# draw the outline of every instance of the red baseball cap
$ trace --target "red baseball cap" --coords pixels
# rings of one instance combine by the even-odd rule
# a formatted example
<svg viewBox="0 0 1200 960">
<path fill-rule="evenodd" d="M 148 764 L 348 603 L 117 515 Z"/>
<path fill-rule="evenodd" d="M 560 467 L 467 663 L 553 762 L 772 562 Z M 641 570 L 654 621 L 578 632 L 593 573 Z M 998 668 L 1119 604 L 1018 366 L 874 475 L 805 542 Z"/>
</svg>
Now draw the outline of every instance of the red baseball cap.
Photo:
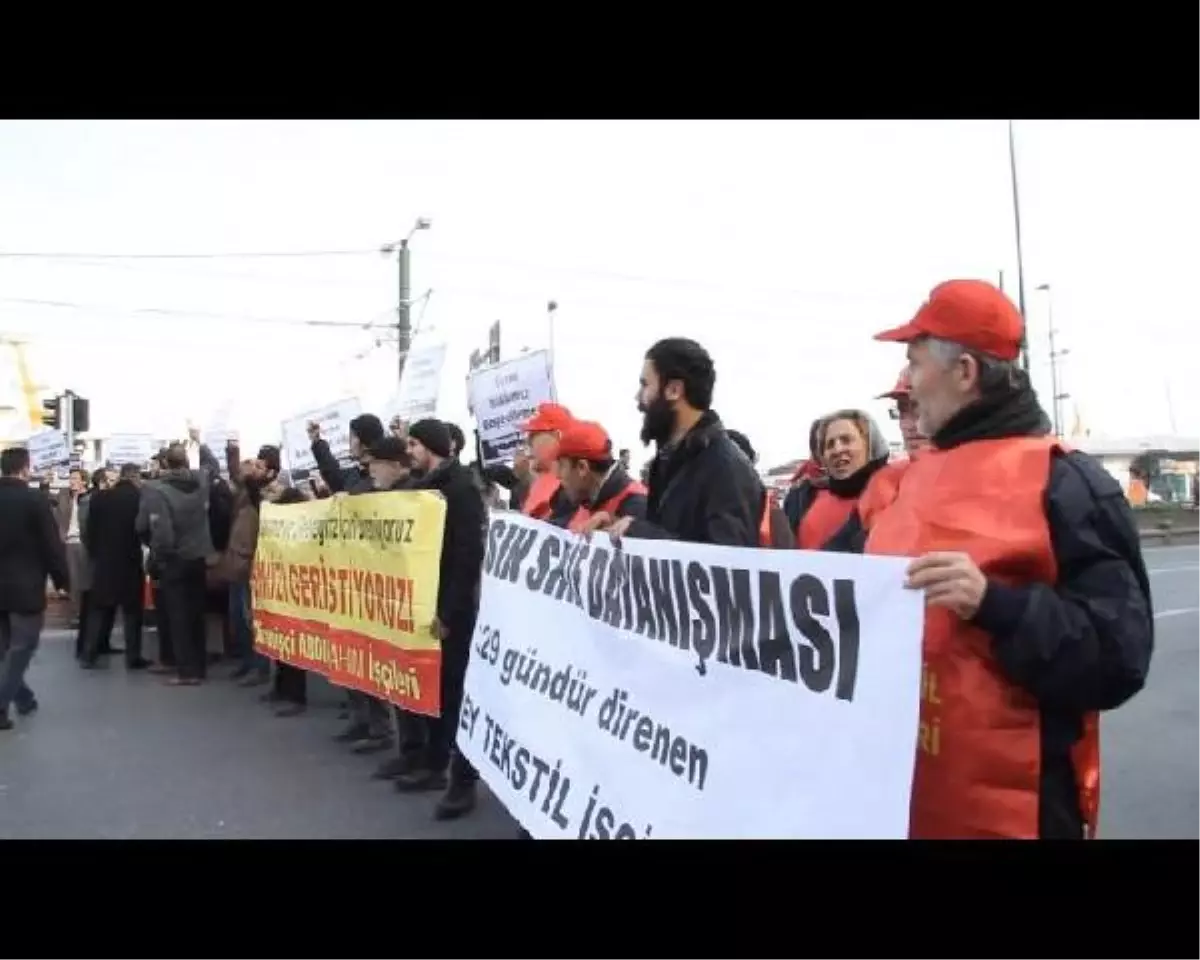
<svg viewBox="0 0 1200 960">
<path fill-rule="evenodd" d="M 530 434 L 548 432 L 560 432 L 573 422 L 573 417 L 567 408 L 556 403 L 546 402 L 539 404 L 533 417 L 520 426 L 523 433 Z"/>
<path fill-rule="evenodd" d="M 923 336 L 931 336 L 951 341 L 1001 360 L 1014 360 L 1019 356 L 1024 327 L 1023 319 L 1015 304 L 994 285 L 982 280 L 950 280 L 935 287 L 911 321 L 902 326 L 876 334 L 875 340 L 894 342 L 908 342 Z"/>
<path fill-rule="evenodd" d="M 891 391 L 878 395 L 877 399 L 893 399 L 898 400 L 908 397 L 911 393 L 911 382 L 907 366 L 901 372 L 895 385 Z"/>
<path fill-rule="evenodd" d="M 575 421 L 567 426 L 560 435 L 558 446 L 558 457 L 563 458 L 582 459 L 600 461 L 610 459 L 612 455 L 612 447 L 611 440 L 605 429 L 599 423 L 584 421 Z"/>
</svg>

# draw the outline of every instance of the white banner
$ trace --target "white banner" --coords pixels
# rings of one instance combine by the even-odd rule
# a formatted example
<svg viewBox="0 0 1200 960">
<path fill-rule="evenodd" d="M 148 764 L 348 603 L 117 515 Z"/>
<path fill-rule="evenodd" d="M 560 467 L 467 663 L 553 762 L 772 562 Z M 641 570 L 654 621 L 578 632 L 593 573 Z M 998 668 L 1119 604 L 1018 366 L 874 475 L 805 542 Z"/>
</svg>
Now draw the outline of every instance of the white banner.
<svg viewBox="0 0 1200 960">
<path fill-rule="evenodd" d="M 555 400 L 555 394 L 548 350 L 527 353 L 471 374 L 468 380 L 469 405 L 475 417 L 479 431 L 484 465 L 488 466 L 511 458 L 521 441 L 520 425 L 534 414 L 538 404 Z"/>
<path fill-rule="evenodd" d="M 118 467 L 127 463 L 145 465 L 158 450 L 153 436 L 148 434 L 131 434 L 129 435 L 114 435 L 103 442 L 104 460 Z"/>
<path fill-rule="evenodd" d="M 32 471 L 39 472 L 61 464 L 65 464 L 70 460 L 71 452 L 65 434 L 57 430 L 50 429 L 37 432 L 28 438 L 27 445 L 30 455 Z"/>
<path fill-rule="evenodd" d="M 896 839 L 906 837 L 917 738 L 923 608 L 921 594 L 902 588 L 905 560 L 832 553 L 724 548 L 667 541 L 626 541 L 619 551 L 603 535 L 584 539 L 512 513 L 490 519 L 480 610 L 459 722 L 458 745 L 498 797 L 535 838 L 698 838 Z"/>
<path fill-rule="evenodd" d="M 396 417 L 408 422 L 435 415 L 436 411 L 447 347 L 445 343 L 432 343 L 418 345 L 410 348 L 398 389 L 385 406 L 383 419 L 385 423 Z"/>
<path fill-rule="evenodd" d="M 321 438 L 326 440 L 334 457 L 341 461 L 349 459 L 349 422 L 361 413 L 361 404 L 358 398 L 349 398 L 284 422 L 282 428 L 284 449 L 290 471 L 317 469 L 317 465 L 311 451 L 312 444 L 308 436 L 307 427 L 309 422 L 315 421 L 320 425 Z"/>
</svg>

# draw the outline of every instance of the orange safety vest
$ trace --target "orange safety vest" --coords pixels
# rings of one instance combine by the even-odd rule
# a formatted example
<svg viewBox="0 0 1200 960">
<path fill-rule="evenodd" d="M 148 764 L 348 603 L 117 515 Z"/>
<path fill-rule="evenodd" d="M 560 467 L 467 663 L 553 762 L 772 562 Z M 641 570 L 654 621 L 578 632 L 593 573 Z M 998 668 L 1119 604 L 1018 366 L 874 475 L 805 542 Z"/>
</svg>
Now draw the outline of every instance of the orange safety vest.
<svg viewBox="0 0 1200 960">
<path fill-rule="evenodd" d="M 622 490 L 599 505 L 594 512 L 599 513 L 606 512 L 615 517 L 620 504 L 629 497 L 635 495 L 647 495 L 647 490 L 640 482 L 631 480 Z M 581 505 L 577 508 L 568 525 L 568 529 L 573 532 L 580 532 L 594 513 L 586 507 Z"/>
<path fill-rule="evenodd" d="M 551 472 L 538 472 L 521 508 L 521 512 L 525 515 L 536 519 L 545 520 L 551 515 L 552 501 L 561 486 L 560 480 Z"/>
<path fill-rule="evenodd" d="M 872 476 L 858 501 L 858 510 L 864 529 L 869 530 L 875 516 L 890 505 L 895 500 L 902 479 L 911 462 L 908 458 L 889 462 Z"/>
<path fill-rule="evenodd" d="M 816 493 L 796 530 L 796 544 L 798 548 L 808 550 L 819 550 L 849 521 L 858 500 L 838 497 L 825 488 Z"/>
<path fill-rule="evenodd" d="M 1005 680 L 994 657 L 989 636 L 944 608 L 928 607 L 924 627 L 919 739 L 910 812 L 910 837 L 920 839 L 1037 838 L 1039 829 L 1040 715 L 1034 698 Z M 1050 437 L 1029 437 L 978 441 L 945 451 L 931 450 L 909 464 L 893 504 L 874 517 L 865 553 L 915 557 L 934 551 L 967 552 L 985 575 L 1007 584 L 1056 582 L 1058 573 L 1043 501 L 1053 453 L 1064 448 Z M 1098 715 L 1085 715 L 1083 736 L 1071 752 L 1088 839 L 1095 836 L 1099 804 L 1100 768 Z"/>
</svg>

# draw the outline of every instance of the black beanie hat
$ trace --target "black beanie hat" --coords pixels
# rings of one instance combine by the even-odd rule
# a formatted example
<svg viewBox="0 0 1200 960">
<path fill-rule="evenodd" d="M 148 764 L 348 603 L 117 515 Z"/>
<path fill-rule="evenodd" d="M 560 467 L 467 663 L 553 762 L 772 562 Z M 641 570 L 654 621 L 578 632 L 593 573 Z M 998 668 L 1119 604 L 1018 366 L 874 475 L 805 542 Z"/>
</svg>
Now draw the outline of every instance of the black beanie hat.
<svg viewBox="0 0 1200 960">
<path fill-rule="evenodd" d="M 439 457 L 446 458 L 450 457 L 452 443 L 450 433 L 445 423 L 436 419 L 429 418 L 417 421 L 408 427 L 408 436 L 418 441 L 431 452 Z"/>
<path fill-rule="evenodd" d="M 356 436 L 363 447 L 369 448 L 382 439 L 385 433 L 381 420 L 375 415 L 368 413 L 364 413 L 352 419 L 349 424 L 349 430 Z"/>
</svg>

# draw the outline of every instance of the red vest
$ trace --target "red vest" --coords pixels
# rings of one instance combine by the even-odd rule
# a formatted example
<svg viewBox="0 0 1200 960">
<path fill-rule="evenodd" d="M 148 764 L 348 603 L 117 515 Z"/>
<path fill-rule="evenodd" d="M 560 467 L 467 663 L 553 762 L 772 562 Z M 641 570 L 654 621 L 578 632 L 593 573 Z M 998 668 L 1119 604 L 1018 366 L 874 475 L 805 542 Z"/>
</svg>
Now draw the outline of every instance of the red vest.
<svg viewBox="0 0 1200 960">
<path fill-rule="evenodd" d="M 551 503 L 561 484 L 557 476 L 549 472 L 537 472 L 532 485 L 522 504 L 521 511 L 525 515 L 536 519 L 547 520 L 551 514 Z"/>
<path fill-rule="evenodd" d="M 1005 680 L 992 653 L 990 637 L 945 608 L 928 607 L 925 620 L 919 739 L 910 816 L 910 837 L 920 839 L 1037 838 L 1039 825 L 1040 715 L 1034 698 Z M 1005 584 L 1055 583 L 1058 572 L 1043 504 L 1052 455 L 1059 445 L 1052 438 L 1014 438 L 973 442 L 947 451 L 931 450 L 909 463 L 892 504 L 873 517 L 866 553 L 915 557 L 934 551 L 967 552 L 985 575 Z M 1094 837 L 1098 812 L 1100 767 L 1098 716 L 1086 716 L 1083 736 L 1072 753 L 1088 837 Z"/>
<path fill-rule="evenodd" d="M 594 513 L 607 513 L 614 517 L 621 503 L 629 497 L 635 495 L 646 495 L 647 490 L 640 482 L 632 480 L 616 494 L 600 504 L 593 511 L 584 506 L 579 506 L 569 522 L 568 529 L 574 532 L 580 532 L 584 526 Z"/>
<path fill-rule="evenodd" d="M 796 531 L 796 544 L 799 549 L 812 550 L 819 550 L 849 521 L 858 500 L 837 497 L 825 488 L 815 494 Z"/>
<path fill-rule="evenodd" d="M 864 529 L 869 530 L 875 516 L 890 505 L 896 498 L 901 481 L 911 463 L 907 458 L 889 462 L 872 476 L 858 501 L 858 510 Z"/>
</svg>

